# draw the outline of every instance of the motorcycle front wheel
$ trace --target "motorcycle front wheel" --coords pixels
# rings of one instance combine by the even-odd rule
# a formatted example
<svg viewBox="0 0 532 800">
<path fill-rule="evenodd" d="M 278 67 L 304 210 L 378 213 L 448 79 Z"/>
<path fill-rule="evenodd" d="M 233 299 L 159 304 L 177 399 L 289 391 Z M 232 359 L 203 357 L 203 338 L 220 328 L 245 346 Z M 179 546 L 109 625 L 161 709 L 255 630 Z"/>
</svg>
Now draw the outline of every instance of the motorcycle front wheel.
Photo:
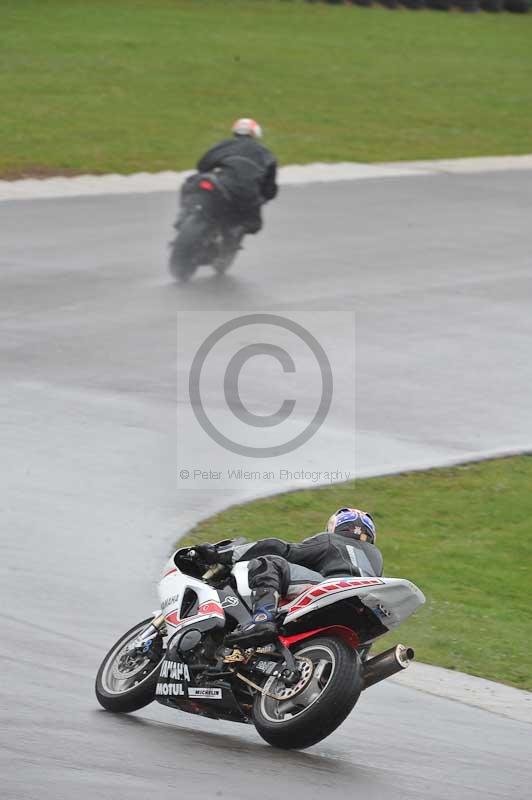
<svg viewBox="0 0 532 800">
<path fill-rule="evenodd" d="M 164 654 L 161 636 L 157 634 L 149 648 L 144 653 L 132 647 L 135 639 L 147 629 L 152 620 L 151 618 L 138 623 L 121 637 L 108 652 L 101 663 L 95 682 L 95 693 L 100 705 L 107 710 L 117 713 L 128 713 L 144 707 L 154 700 L 159 671 Z"/>
<path fill-rule="evenodd" d="M 319 637 L 299 643 L 293 651 L 302 678 L 294 687 L 288 687 L 280 679 L 273 677 L 265 681 L 263 694 L 257 694 L 254 703 L 254 724 L 259 734 L 271 745 L 285 749 L 304 749 L 324 739 L 342 723 L 355 705 L 362 690 L 362 674 L 361 663 L 358 653 L 343 640 L 331 637 Z"/>
</svg>

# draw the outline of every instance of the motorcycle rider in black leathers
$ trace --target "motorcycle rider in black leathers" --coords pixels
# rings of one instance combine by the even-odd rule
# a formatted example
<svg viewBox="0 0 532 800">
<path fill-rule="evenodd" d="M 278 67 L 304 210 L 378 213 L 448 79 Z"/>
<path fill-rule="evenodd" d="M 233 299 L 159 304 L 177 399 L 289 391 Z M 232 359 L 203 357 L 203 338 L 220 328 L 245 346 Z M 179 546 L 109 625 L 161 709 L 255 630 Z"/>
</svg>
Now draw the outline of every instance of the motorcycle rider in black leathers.
<svg viewBox="0 0 532 800">
<path fill-rule="evenodd" d="M 248 118 L 243 118 L 236 121 L 232 127 L 233 137 L 220 142 L 207 151 L 197 163 L 197 169 L 200 174 L 209 173 L 213 174 L 226 199 L 225 217 L 229 227 L 235 227 L 233 235 L 238 241 L 246 233 L 256 234 L 262 227 L 261 206 L 276 196 L 278 189 L 276 181 L 277 163 L 275 156 L 263 145 L 258 141 L 262 136 L 262 129 L 256 121 Z M 190 179 L 192 187 L 196 176 Z"/>
<path fill-rule="evenodd" d="M 381 576 L 383 567 L 382 555 L 375 545 L 376 527 L 368 512 L 352 508 L 342 508 L 333 514 L 328 521 L 327 531 L 292 544 L 273 538 L 239 546 L 225 545 L 218 547 L 210 544 L 198 545 L 195 549 L 207 563 L 220 563 L 233 564 L 239 561 L 248 561 L 248 581 L 251 592 L 253 621 L 237 628 L 225 638 L 226 644 L 244 647 L 253 647 L 273 641 L 278 633 L 275 621 L 279 598 L 298 594 L 309 585 L 321 582 L 324 578 L 354 576 Z"/>
</svg>

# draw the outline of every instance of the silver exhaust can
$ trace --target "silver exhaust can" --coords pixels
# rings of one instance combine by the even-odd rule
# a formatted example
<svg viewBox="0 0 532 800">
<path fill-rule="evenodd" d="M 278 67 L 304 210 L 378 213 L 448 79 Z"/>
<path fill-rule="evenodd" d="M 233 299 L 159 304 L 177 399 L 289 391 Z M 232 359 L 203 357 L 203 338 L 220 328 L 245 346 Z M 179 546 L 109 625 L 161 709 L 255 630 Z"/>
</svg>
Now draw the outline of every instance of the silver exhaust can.
<svg viewBox="0 0 532 800">
<path fill-rule="evenodd" d="M 365 689 L 375 684 L 408 667 L 411 661 L 414 657 L 414 650 L 401 644 L 396 646 L 368 660 L 363 663 L 363 680 Z"/>
</svg>

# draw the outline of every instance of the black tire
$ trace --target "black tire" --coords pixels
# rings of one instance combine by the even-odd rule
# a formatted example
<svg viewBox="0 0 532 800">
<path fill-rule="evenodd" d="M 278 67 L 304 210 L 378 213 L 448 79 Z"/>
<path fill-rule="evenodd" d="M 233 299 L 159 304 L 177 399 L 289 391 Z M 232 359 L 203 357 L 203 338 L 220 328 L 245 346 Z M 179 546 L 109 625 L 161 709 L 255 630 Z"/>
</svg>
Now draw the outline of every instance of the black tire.
<svg viewBox="0 0 532 800">
<path fill-rule="evenodd" d="M 161 639 L 152 646 L 157 648 L 150 658 L 157 654 L 154 660 L 144 659 L 148 662 L 143 668 L 139 664 L 138 676 L 132 676 L 133 684 L 122 691 L 113 691 L 109 683 L 108 672 L 112 667 L 112 660 L 116 658 L 127 643 L 132 641 L 150 624 L 152 617 L 137 624 L 122 636 L 107 653 L 100 666 L 95 683 L 95 692 L 99 703 L 106 710 L 117 713 L 130 713 L 146 706 L 154 700 L 160 665 L 164 656 Z"/>
<path fill-rule="evenodd" d="M 240 248 L 239 246 L 234 248 L 228 249 L 217 257 L 213 262 L 212 266 L 218 275 L 222 275 L 226 273 L 233 263 Z"/>
<path fill-rule="evenodd" d="M 254 703 L 254 724 L 260 736 L 273 746 L 285 749 L 304 749 L 322 740 L 332 733 L 347 717 L 355 705 L 363 688 L 360 655 L 341 639 L 323 636 L 305 640 L 295 647 L 293 653 L 312 659 L 310 654 L 313 649 L 319 655 L 320 649 L 326 661 L 329 657 L 327 653 L 333 653 L 333 661 L 325 685 L 320 689 L 316 699 L 289 718 L 282 720 L 273 718 L 272 712 L 279 711 L 279 702 L 257 694 Z M 308 692 L 318 671 L 315 664 L 312 678 L 294 700 Z M 274 684 L 270 689 L 273 693 L 277 691 Z"/>
<path fill-rule="evenodd" d="M 198 256 L 202 249 L 204 239 L 208 230 L 208 221 L 197 214 L 192 214 L 183 220 L 180 225 L 176 239 L 172 242 L 169 263 L 169 269 L 171 273 L 177 280 L 186 281 L 195 271 L 202 260 Z"/>
</svg>

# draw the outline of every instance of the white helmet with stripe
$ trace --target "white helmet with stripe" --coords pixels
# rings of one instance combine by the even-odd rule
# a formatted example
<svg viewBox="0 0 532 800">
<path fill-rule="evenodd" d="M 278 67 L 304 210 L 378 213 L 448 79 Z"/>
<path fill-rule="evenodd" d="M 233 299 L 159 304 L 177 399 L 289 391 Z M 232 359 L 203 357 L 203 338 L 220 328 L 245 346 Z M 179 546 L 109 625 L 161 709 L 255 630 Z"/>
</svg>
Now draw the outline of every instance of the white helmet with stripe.
<svg viewBox="0 0 532 800">
<path fill-rule="evenodd" d="M 365 534 L 366 540 L 374 545 L 376 538 L 376 527 L 370 514 L 360 509 L 350 508 L 345 507 L 337 510 L 329 519 L 327 527 L 328 532 L 345 533 L 352 536 L 357 539 L 360 539 L 361 535 Z"/>
<path fill-rule="evenodd" d="M 241 118 L 236 120 L 232 127 L 233 134 L 240 136 L 249 136 L 255 138 L 262 138 L 262 128 L 256 121 L 250 118 Z"/>
</svg>

